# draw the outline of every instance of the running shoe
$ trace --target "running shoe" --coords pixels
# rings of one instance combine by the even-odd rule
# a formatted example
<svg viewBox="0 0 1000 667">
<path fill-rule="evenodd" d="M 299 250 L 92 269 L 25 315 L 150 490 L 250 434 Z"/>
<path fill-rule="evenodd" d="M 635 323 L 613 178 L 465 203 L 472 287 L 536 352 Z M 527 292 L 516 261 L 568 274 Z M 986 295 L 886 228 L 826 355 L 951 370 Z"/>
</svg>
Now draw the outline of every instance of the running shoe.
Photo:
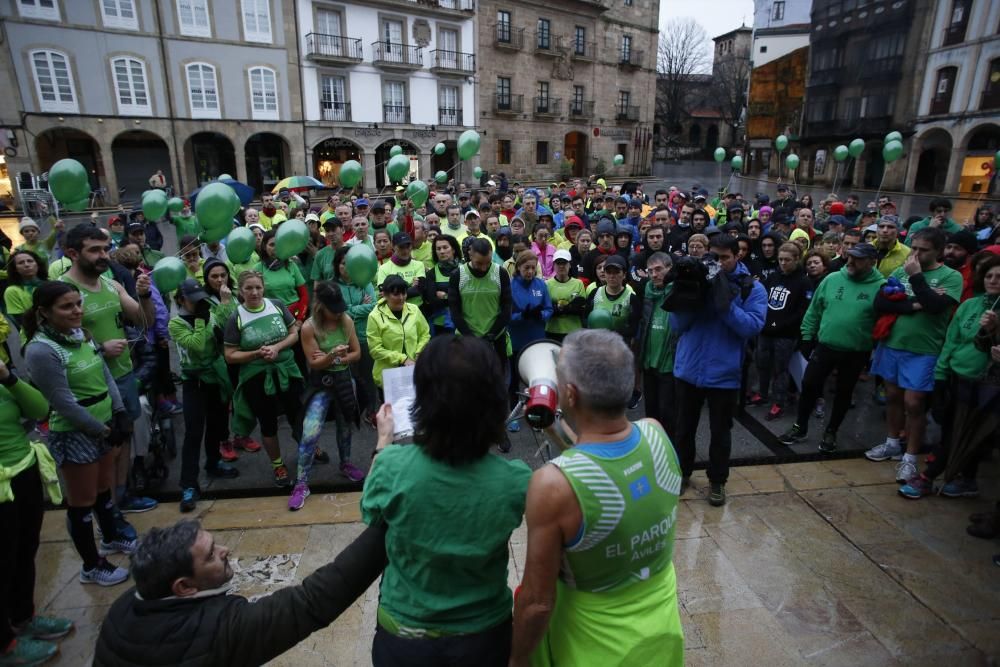
<svg viewBox="0 0 1000 667">
<path fill-rule="evenodd" d="M 182 491 L 182 498 L 180 504 L 180 511 L 183 513 L 187 513 L 195 510 L 197 501 L 200 498 L 197 489 L 188 487 Z"/>
<path fill-rule="evenodd" d="M 902 486 L 898 489 L 898 493 L 902 496 L 909 499 L 918 499 L 933 494 L 933 483 L 922 475 L 917 474 L 912 477 Z"/>
<path fill-rule="evenodd" d="M 628 404 L 628 409 L 632 410 L 637 408 L 642 398 L 643 394 L 640 390 L 633 390 L 630 400 Z"/>
<path fill-rule="evenodd" d="M 224 479 L 232 479 L 239 476 L 239 470 L 227 463 L 220 460 L 217 463 L 214 469 L 210 469 L 206 470 L 206 474 L 211 478 Z"/>
<path fill-rule="evenodd" d="M 232 439 L 232 443 L 235 448 L 241 449 L 247 452 L 252 453 L 258 452 L 261 448 L 261 445 L 252 438 L 248 436 L 237 436 Z"/>
<path fill-rule="evenodd" d="M 279 487 L 287 487 L 291 486 L 291 482 L 288 471 L 286 466 L 282 464 L 273 469 L 274 483 Z"/>
<path fill-rule="evenodd" d="M 296 511 L 300 509 L 304 506 L 306 498 L 311 494 L 308 485 L 304 482 L 298 482 L 295 486 L 289 498 L 288 505 L 288 509 L 291 511 Z"/>
<path fill-rule="evenodd" d="M 68 619 L 50 616 L 36 616 L 22 625 L 15 628 L 18 637 L 41 640 L 54 640 L 65 636 L 73 630 L 74 622 Z"/>
<path fill-rule="evenodd" d="M 941 495 L 951 498 L 974 498 L 979 496 L 979 489 L 975 480 L 969 480 L 960 477 L 945 484 L 941 490 Z"/>
<path fill-rule="evenodd" d="M 80 575 L 80 582 L 86 584 L 93 583 L 102 586 L 113 586 L 121 583 L 127 580 L 129 576 L 128 570 L 118 567 L 102 558 L 98 565 L 94 568 L 90 570 L 82 569 Z"/>
<path fill-rule="evenodd" d="M 517 420 L 508 423 L 507 430 L 511 433 L 516 433 L 520 432 L 521 428 L 520 422 Z"/>
<path fill-rule="evenodd" d="M 766 402 L 766 398 L 757 392 L 752 392 L 747 398 L 747 404 L 752 406 L 756 406 L 764 404 Z"/>
<path fill-rule="evenodd" d="M 709 496 L 708 500 L 711 505 L 716 507 L 723 506 L 726 502 L 726 491 L 724 483 L 711 483 Z"/>
<path fill-rule="evenodd" d="M 902 445 L 891 445 L 887 442 L 883 442 L 865 452 L 865 457 L 869 460 L 877 462 L 888 460 L 901 460 L 903 453 Z"/>
<path fill-rule="evenodd" d="M 784 413 L 782 406 L 776 403 L 771 405 L 771 408 L 765 416 L 765 420 L 770 421 L 780 418 Z"/>
<path fill-rule="evenodd" d="M 818 399 L 813 415 L 815 418 L 822 419 L 825 415 L 825 403 L 824 399 Z"/>
<path fill-rule="evenodd" d="M 359 468 L 349 461 L 345 461 L 340 464 L 339 468 L 341 473 L 347 477 L 351 482 L 359 482 L 365 480 L 365 473 Z"/>
<path fill-rule="evenodd" d="M 0 652 L 0 666 L 6 666 L 31 667 L 44 664 L 58 653 L 58 646 L 50 641 L 42 641 L 26 637 L 14 639 L 7 652 Z"/>
<path fill-rule="evenodd" d="M 314 453 L 314 462 L 319 463 L 325 464 L 330 462 L 330 458 L 329 454 L 317 446 Z"/>
<path fill-rule="evenodd" d="M 235 440 L 227 440 L 220 443 L 219 450 L 222 461 L 229 463 L 236 461 L 239 457 L 238 453 L 236 452 L 234 444 Z"/>
<path fill-rule="evenodd" d="M 833 453 L 837 448 L 836 434 L 827 430 L 823 435 L 819 445 L 818 446 L 819 451 L 823 453 Z"/>
<path fill-rule="evenodd" d="M 915 461 L 902 460 L 897 464 L 895 476 L 897 483 L 902 484 L 906 483 L 914 477 L 918 475 L 918 469 Z"/>
<path fill-rule="evenodd" d="M 113 516 L 114 516 L 117 533 L 121 537 L 132 540 L 138 540 L 138 535 L 136 529 L 126 520 L 116 504 L 112 509 Z M 94 521 L 94 527 L 99 538 L 103 537 L 103 533 L 98 522 Z"/>
<path fill-rule="evenodd" d="M 158 506 L 158 502 L 151 498 L 139 496 L 126 495 L 119 504 L 119 508 L 122 513 L 142 513 L 150 511 L 154 509 Z"/>
<path fill-rule="evenodd" d="M 807 430 L 801 427 L 797 424 L 793 424 L 791 428 L 779 436 L 779 441 L 785 445 L 791 445 L 805 439 L 808 434 Z"/>
<path fill-rule="evenodd" d="M 121 553 L 127 555 L 131 554 L 135 551 L 137 544 L 137 540 L 120 537 L 109 542 L 102 540 L 99 543 L 98 552 L 100 556 L 105 556 L 117 553 Z"/>
</svg>

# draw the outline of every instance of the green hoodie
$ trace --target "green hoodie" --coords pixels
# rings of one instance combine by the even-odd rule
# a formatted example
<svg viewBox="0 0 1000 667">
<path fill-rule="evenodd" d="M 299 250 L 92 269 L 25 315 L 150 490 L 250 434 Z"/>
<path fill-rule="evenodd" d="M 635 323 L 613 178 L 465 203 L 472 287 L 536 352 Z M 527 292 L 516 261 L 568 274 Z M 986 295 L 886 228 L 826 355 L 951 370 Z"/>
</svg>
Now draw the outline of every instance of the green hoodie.
<svg viewBox="0 0 1000 667">
<path fill-rule="evenodd" d="M 977 348 L 975 344 L 975 337 L 980 328 L 979 322 L 983 314 L 997 301 L 997 297 L 989 297 L 982 295 L 967 300 L 958 307 L 948 327 L 944 344 L 935 366 L 935 380 L 946 380 L 951 372 L 965 379 L 976 380 L 981 379 L 985 374 L 990 358 L 989 354 Z"/>
<path fill-rule="evenodd" d="M 885 280 L 879 271 L 875 268 L 861 281 L 850 279 L 846 266 L 839 271 L 826 277 L 815 292 L 801 324 L 802 340 L 816 339 L 824 345 L 841 351 L 868 351 L 874 348 L 872 332 L 877 316 L 874 306 L 875 297 Z"/>
<path fill-rule="evenodd" d="M 912 224 L 909 229 L 904 242 L 906 246 L 910 246 L 911 241 L 914 233 L 928 227 L 930 224 L 931 219 L 929 216 Z M 965 228 L 950 218 L 946 218 L 940 228 L 947 234 L 950 235 L 963 230 Z"/>
<path fill-rule="evenodd" d="M 366 344 L 368 320 L 369 315 L 375 307 L 378 299 L 373 287 L 370 283 L 362 287 L 336 279 L 335 283 L 340 289 L 347 306 L 347 313 L 355 323 L 356 334 L 361 344 Z M 369 303 L 364 302 L 365 296 L 369 296 Z"/>
</svg>

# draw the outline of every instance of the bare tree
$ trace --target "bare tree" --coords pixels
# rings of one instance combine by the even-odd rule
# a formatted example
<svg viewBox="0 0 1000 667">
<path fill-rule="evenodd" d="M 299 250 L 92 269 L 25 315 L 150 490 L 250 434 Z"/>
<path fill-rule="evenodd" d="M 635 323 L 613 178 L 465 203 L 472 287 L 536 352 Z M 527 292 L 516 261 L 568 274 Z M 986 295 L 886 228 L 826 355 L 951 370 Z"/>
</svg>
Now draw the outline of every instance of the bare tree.
<svg viewBox="0 0 1000 667">
<path fill-rule="evenodd" d="M 687 109 L 686 98 L 691 88 L 690 84 L 694 75 L 708 72 L 712 68 L 707 48 L 710 41 L 706 31 L 698 22 L 690 18 L 678 18 L 670 21 L 660 30 L 657 53 L 657 65 L 658 79 L 656 95 L 656 110 L 658 123 L 667 128 L 668 135 L 684 119 Z"/>
<path fill-rule="evenodd" d="M 731 129 L 731 141 L 734 146 L 741 146 L 744 138 L 738 129 L 744 124 L 751 67 L 749 58 L 738 55 L 730 55 L 717 60 L 715 64 L 712 84 L 714 105 L 718 110 L 722 119 Z"/>
</svg>

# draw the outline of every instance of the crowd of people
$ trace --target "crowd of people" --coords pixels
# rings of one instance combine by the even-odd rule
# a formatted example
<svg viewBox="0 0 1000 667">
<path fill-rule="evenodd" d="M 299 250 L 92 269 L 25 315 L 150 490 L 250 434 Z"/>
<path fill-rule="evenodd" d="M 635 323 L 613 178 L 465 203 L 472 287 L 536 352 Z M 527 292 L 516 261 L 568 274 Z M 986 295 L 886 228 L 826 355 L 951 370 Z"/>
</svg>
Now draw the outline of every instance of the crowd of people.
<svg viewBox="0 0 1000 667">
<path fill-rule="evenodd" d="M 245 263 L 230 262 L 224 242 L 202 243 L 191 205 L 164 221 L 145 220 L 139 211 L 66 228 L 54 215 L 44 240 L 34 219 L 21 220 L 22 245 L 6 249 L 5 326 L 19 329 L 23 368 L 0 367 L 0 409 L 36 425 L 44 446 L 10 432 L 0 443 L 4 516 L 18 515 L 3 596 L 11 636 L 0 635 L 0 649 L 50 651 L 66 622 L 34 615 L 27 572 L 37 549 L 42 485 L 57 493 L 56 467 L 64 478 L 69 534 L 82 562 L 80 582 L 115 586 L 130 574 L 105 556 L 131 553 L 136 582 L 146 600 L 197 595 L 190 559 L 170 563 L 158 574 L 124 514 L 151 510 L 157 502 L 146 497 L 148 441 L 140 426 L 151 410 L 184 415 L 180 510 L 193 511 L 201 494 L 199 477 L 234 478 L 238 458 L 263 450 L 275 485 L 289 489 L 288 510 L 305 506 L 312 465 L 332 460 L 320 444 L 324 422 L 333 421 L 340 473 L 351 482 L 365 482 L 362 512 L 367 523 L 389 526 L 378 547 L 387 557 L 375 645 L 376 664 L 405 664 L 450 650 L 493 664 L 522 663 L 541 649 L 555 662 L 575 663 L 582 654 L 619 656 L 623 648 L 601 640 L 568 642 L 564 625 L 591 629 L 612 623 L 635 640 L 635 660 L 650 646 L 673 653 L 682 643 L 679 622 L 652 623 L 635 585 L 677 608 L 670 555 L 676 500 L 690 486 L 702 407 L 709 407 L 708 502 L 725 505 L 734 417 L 741 406 L 758 407 L 765 421 L 796 415 L 779 440 L 790 446 L 807 440 L 813 420 L 825 420 L 817 449 L 831 454 L 861 377 L 875 376 L 872 400 L 885 404 L 885 439 L 864 454 L 872 461 L 895 460 L 900 495 L 914 500 L 935 492 L 934 479 L 943 476 L 942 496 L 975 497 L 977 463 L 997 438 L 1000 414 L 1000 222 L 995 211 L 982 206 L 967 225 L 950 219 L 951 202 L 935 197 L 926 216 L 901 220 L 888 196 L 862 207 L 856 195 L 813 202 L 779 184 L 775 198 L 672 188 L 645 194 L 637 181 L 611 186 L 597 178 L 534 188 L 490 180 L 474 192 L 461 183 L 434 191 L 426 202 L 336 192 L 316 207 L 304 194 L 284 190 L 240 211 L 233 224 L 254 231 L 257 249 Z M 520 399 L 516 354 L 544 337 L 565 343 L 560 362 L 560 404 L 579 444 L 531 476 L 526 465 L 487 455 L 494 446 L 505 454 L 522 421 L 507 418 Z M 390 448 L 392 415 L 383 405 L 383 371 L 415 365 L 417 448 Z M 173 224 L 188 277 L 175 292 L 161 294 L 149 274 L 163 254 L 162 223 Z M 528 567 L 511 623 L 505 544 L 523 514 L 529 529 Z M 277 229 L 293 217 L 305 222 L 311 235 L 302 253 L 284 260 L 276 254 Z M 622 522 L 599 523 L 608 510 L 593 484 L 595 468 L 628 499 Z M 352 460 L 352 436 L 367 424 L 380 431 L 377 464 Z M 177 540 L 204 551 L 207 532 L 189 527 L 148 536 L 145 545 Z M 370 247 L 379 265 L 372 281 L 355 281 L 349 249 Z M 1000 514 L 974 516 L 968 532 L 985 538 L 1000 535 Z M 654 478 L 630 479 L 630 466 L 648 460 Z M 928 414 L 942 429 L 938 442 L 926 442 Z M 656 538 L 629 544 L 628 534 L 651 527 Z M 621 617 L 610 620 L 604 607 L 616 594 Z M 616 554 L 595 546 L 611 536 L 622 545 Z M 624 414 L 641 406 L 648 420 L 630 423 Z M 280 417 L 290 426 L 292 443 L 279 439 Z M 426 522 L 435 511 L 464 520 Z M 179 363 L 179 378 L 170 373 L 172 350 Z M 917 456 L 931 449 L 921 472 Z"/>
</svg>

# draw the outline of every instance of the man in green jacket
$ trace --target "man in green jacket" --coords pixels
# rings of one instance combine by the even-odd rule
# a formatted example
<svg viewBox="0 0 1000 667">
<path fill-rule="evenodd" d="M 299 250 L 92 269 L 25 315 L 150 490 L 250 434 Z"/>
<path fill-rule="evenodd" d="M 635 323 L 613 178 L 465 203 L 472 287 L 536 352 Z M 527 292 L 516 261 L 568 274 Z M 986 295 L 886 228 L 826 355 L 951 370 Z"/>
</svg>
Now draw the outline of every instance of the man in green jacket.
<svg viewBox="0 0 1000 667">
<path fill-rule="evenodd" d="M 869 358 L 873 347 L 872 331 L 877 314 L 874 308 L 875 298 L 885 279 L 875 267 L 878 252 L 871 244 L 861 243 L 846 251 L 846 266 L 823 280 L 815 292 L 801 324 L 801 338 L 799 349 L 809 360 L 801 381 L 801 393 L 796 421 L 788 431 L 780 436 L 781 442 L 789 446 L 807 437 L 809 419 L 828 376 L 836 369 L 837 375 L 833 408 L 819 447 L 820 452 L 829 453 L 836 449 L 836 433 L 848 410 L 855 385 Z"/>
<path fill-rule="evenodd" d="M 906 238 L 905 243 L 908 247 L 914 234 L 922 229 L 930 227 L 936 227 L 942 229 L 946 234 L 950 235 L 965 229 L 948 216 L 952 210 L 952 204 L 948 199 L 942 198 L 933 198 L 929 204 L 929 209 L 930 215 L 912 224 Z"/>
<path fill-rule="evenodd" d="M 671 439 L 675 432 L 675 400 L 673 371 L 676 337 L 671 335 L 669 313 L 661 307 L 670 289 L 665 280 L 672 263 L 670 256 L 662 252 L 655 252 L 646 261 L 646 272 L 650 279 L 646 284 L 642 308 L 642 317 L 637 336 L 636 349 L 642 374 L 646 416 L 658 420 Z"/>
</svg>

